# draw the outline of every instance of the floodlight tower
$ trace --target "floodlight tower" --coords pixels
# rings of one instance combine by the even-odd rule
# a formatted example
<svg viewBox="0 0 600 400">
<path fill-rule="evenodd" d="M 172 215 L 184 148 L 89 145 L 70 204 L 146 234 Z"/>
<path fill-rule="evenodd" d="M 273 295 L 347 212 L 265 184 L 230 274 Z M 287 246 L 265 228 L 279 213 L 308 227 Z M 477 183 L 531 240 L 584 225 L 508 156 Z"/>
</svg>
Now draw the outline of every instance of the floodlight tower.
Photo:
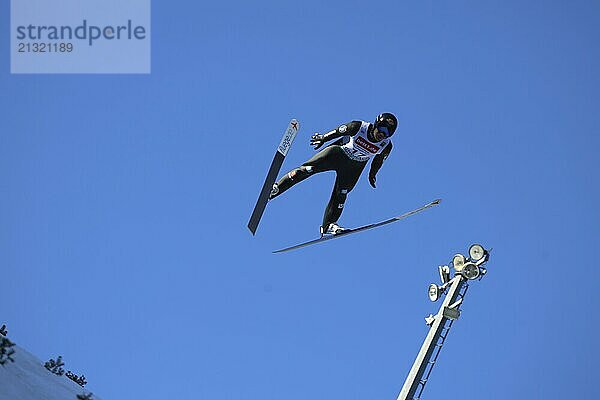
<svg viewBox="0 0 600 400">
<path fill-rule="evenodd" d="M 446 265 L 438 267 L 442 285 L 430 284 L 428 291 L 430 300 L 434 302 L 438 300 L 441 295 L 446 295 L 436 316 L 431 314 L 425 318 L 426 322 L 430 329 L 402 388 L 396 400 L 419 400 L 454 320 L 458 319 L 460 315 L 460 307 L 465 297 L 469 285 L 468 281 L 482 278 L 487 272 L 483 265 L 489 260 L 489 252 L 477 243 L 469 247 L 469 258 L 459 253 L 454 256 L 451 263 L 454 270 L 454 277 L 450 277 L 450 267 Z"/>
</svg>

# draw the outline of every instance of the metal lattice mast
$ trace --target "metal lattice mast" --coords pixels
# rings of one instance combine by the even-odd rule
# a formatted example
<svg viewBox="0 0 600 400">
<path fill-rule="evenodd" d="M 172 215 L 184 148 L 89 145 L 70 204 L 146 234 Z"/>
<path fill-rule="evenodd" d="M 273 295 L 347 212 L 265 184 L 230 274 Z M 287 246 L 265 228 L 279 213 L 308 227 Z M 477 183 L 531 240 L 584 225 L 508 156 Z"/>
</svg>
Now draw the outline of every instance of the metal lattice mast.
<svg viewBox="0 0 600 400">
<path fill-rule="evenodd" d="M 448 266 L 439 267 L 442 286 L 431 284 L 429 288 L 429 296 L 432 301 L 436 301 L 442 294 L 447 293 L 436 316 L 430 315 L 425 319 L 430 329 L 400 392 L 396 400 L 419 400 L 426 384 L 453 323 L 460 315 L 460 308 L 469 286 L 468 280 L 482 278 L 487 271 L 482 266 L 489 258 L 489 253 L 480 246 L 476 244 L 469 249 L 470 259 L 459 254 L 455 255 L 452 262 L 456 275 L 450 280 L 450 270 Z"/>
</svg>

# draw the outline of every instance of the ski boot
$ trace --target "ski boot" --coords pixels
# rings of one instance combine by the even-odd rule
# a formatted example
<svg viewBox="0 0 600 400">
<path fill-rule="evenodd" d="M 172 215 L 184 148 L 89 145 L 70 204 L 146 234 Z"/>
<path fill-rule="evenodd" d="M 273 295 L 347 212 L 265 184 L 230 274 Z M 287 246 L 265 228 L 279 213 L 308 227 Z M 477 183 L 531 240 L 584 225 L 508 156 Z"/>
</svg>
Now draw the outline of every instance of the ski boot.
<svg viewBox="0 0 600 400">
<path fill-rule="evenodd" d="M 279 194 L 279 188 L 277 183 L 274 183 L 268 199 L 269 201 L 271 200 Z"/>
<path fill-rule="evenodd" d="M 322 225 L 320 228 L 321 237 L 325 236 L 326 235 L 336 235 L 341 233 L 345 231 L 346 229 L 342 227 L 341 227 L 335 223 L 331 223 L 326 227 L 328 228 L 324 228 Z"/>
</svg>

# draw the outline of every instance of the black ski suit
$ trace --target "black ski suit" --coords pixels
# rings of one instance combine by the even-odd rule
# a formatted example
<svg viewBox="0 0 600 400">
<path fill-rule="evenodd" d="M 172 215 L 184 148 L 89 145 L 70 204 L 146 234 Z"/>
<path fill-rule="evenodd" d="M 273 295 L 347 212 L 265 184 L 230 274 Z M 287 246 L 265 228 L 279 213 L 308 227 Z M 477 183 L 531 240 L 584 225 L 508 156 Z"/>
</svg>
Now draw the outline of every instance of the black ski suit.
<svg viewBox="0 0 600 400">
<path fill-rule="evenodd" d="M 331 197 L 324 212 L 322 227 L 326 230 L 330 223 L 336 223 L 341 215 L 348 194 L 354 187 L 368 161 L 358 161 L 350 157 L 342 147 L 348 140 L 359 132 L 363 121 L 353 121 L 337 128 L 323 135 L 322 142 L 339 139 L 326 147 L 300 166 L 287 173 L 277 182 L 278 192 L 270 197 L 274 198 L 281 194 L 294 185 L 316 173 L 327 171 L 336 171 L 336 178 Z M 375 188 L 376 175 L 385 160 L 392 150 L 392 144 L 390 140 L 382 151 L 373 157 L 369 173 L 369 183 Z M 367 134 L 370 135 L 373 130 L 373 125 L 369 124 Z"/>
</svg>

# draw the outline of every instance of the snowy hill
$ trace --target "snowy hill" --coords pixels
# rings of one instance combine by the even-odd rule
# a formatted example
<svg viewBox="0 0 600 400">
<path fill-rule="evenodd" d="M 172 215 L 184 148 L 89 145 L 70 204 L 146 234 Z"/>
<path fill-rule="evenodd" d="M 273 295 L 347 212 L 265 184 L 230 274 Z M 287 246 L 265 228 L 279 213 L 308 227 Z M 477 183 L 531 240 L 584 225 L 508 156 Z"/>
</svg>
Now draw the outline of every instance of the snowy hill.
<svg viewBox="0 0 600 400">
<path fill-rule="evenodd" d="M 90 392 L 69 379 L 65 376 L 57 376 L 46 369 L 43 362 L 23 349 L 15 345 L 12 349 L 16 350 L 12 357 L 15 362 L 7 362 L 4 366 L 0 365 L 0 400 L 77 400 L 77 395 L 86 394 Z M 91 400 L 102 400 L 94 394 Z"/>
</svg>

